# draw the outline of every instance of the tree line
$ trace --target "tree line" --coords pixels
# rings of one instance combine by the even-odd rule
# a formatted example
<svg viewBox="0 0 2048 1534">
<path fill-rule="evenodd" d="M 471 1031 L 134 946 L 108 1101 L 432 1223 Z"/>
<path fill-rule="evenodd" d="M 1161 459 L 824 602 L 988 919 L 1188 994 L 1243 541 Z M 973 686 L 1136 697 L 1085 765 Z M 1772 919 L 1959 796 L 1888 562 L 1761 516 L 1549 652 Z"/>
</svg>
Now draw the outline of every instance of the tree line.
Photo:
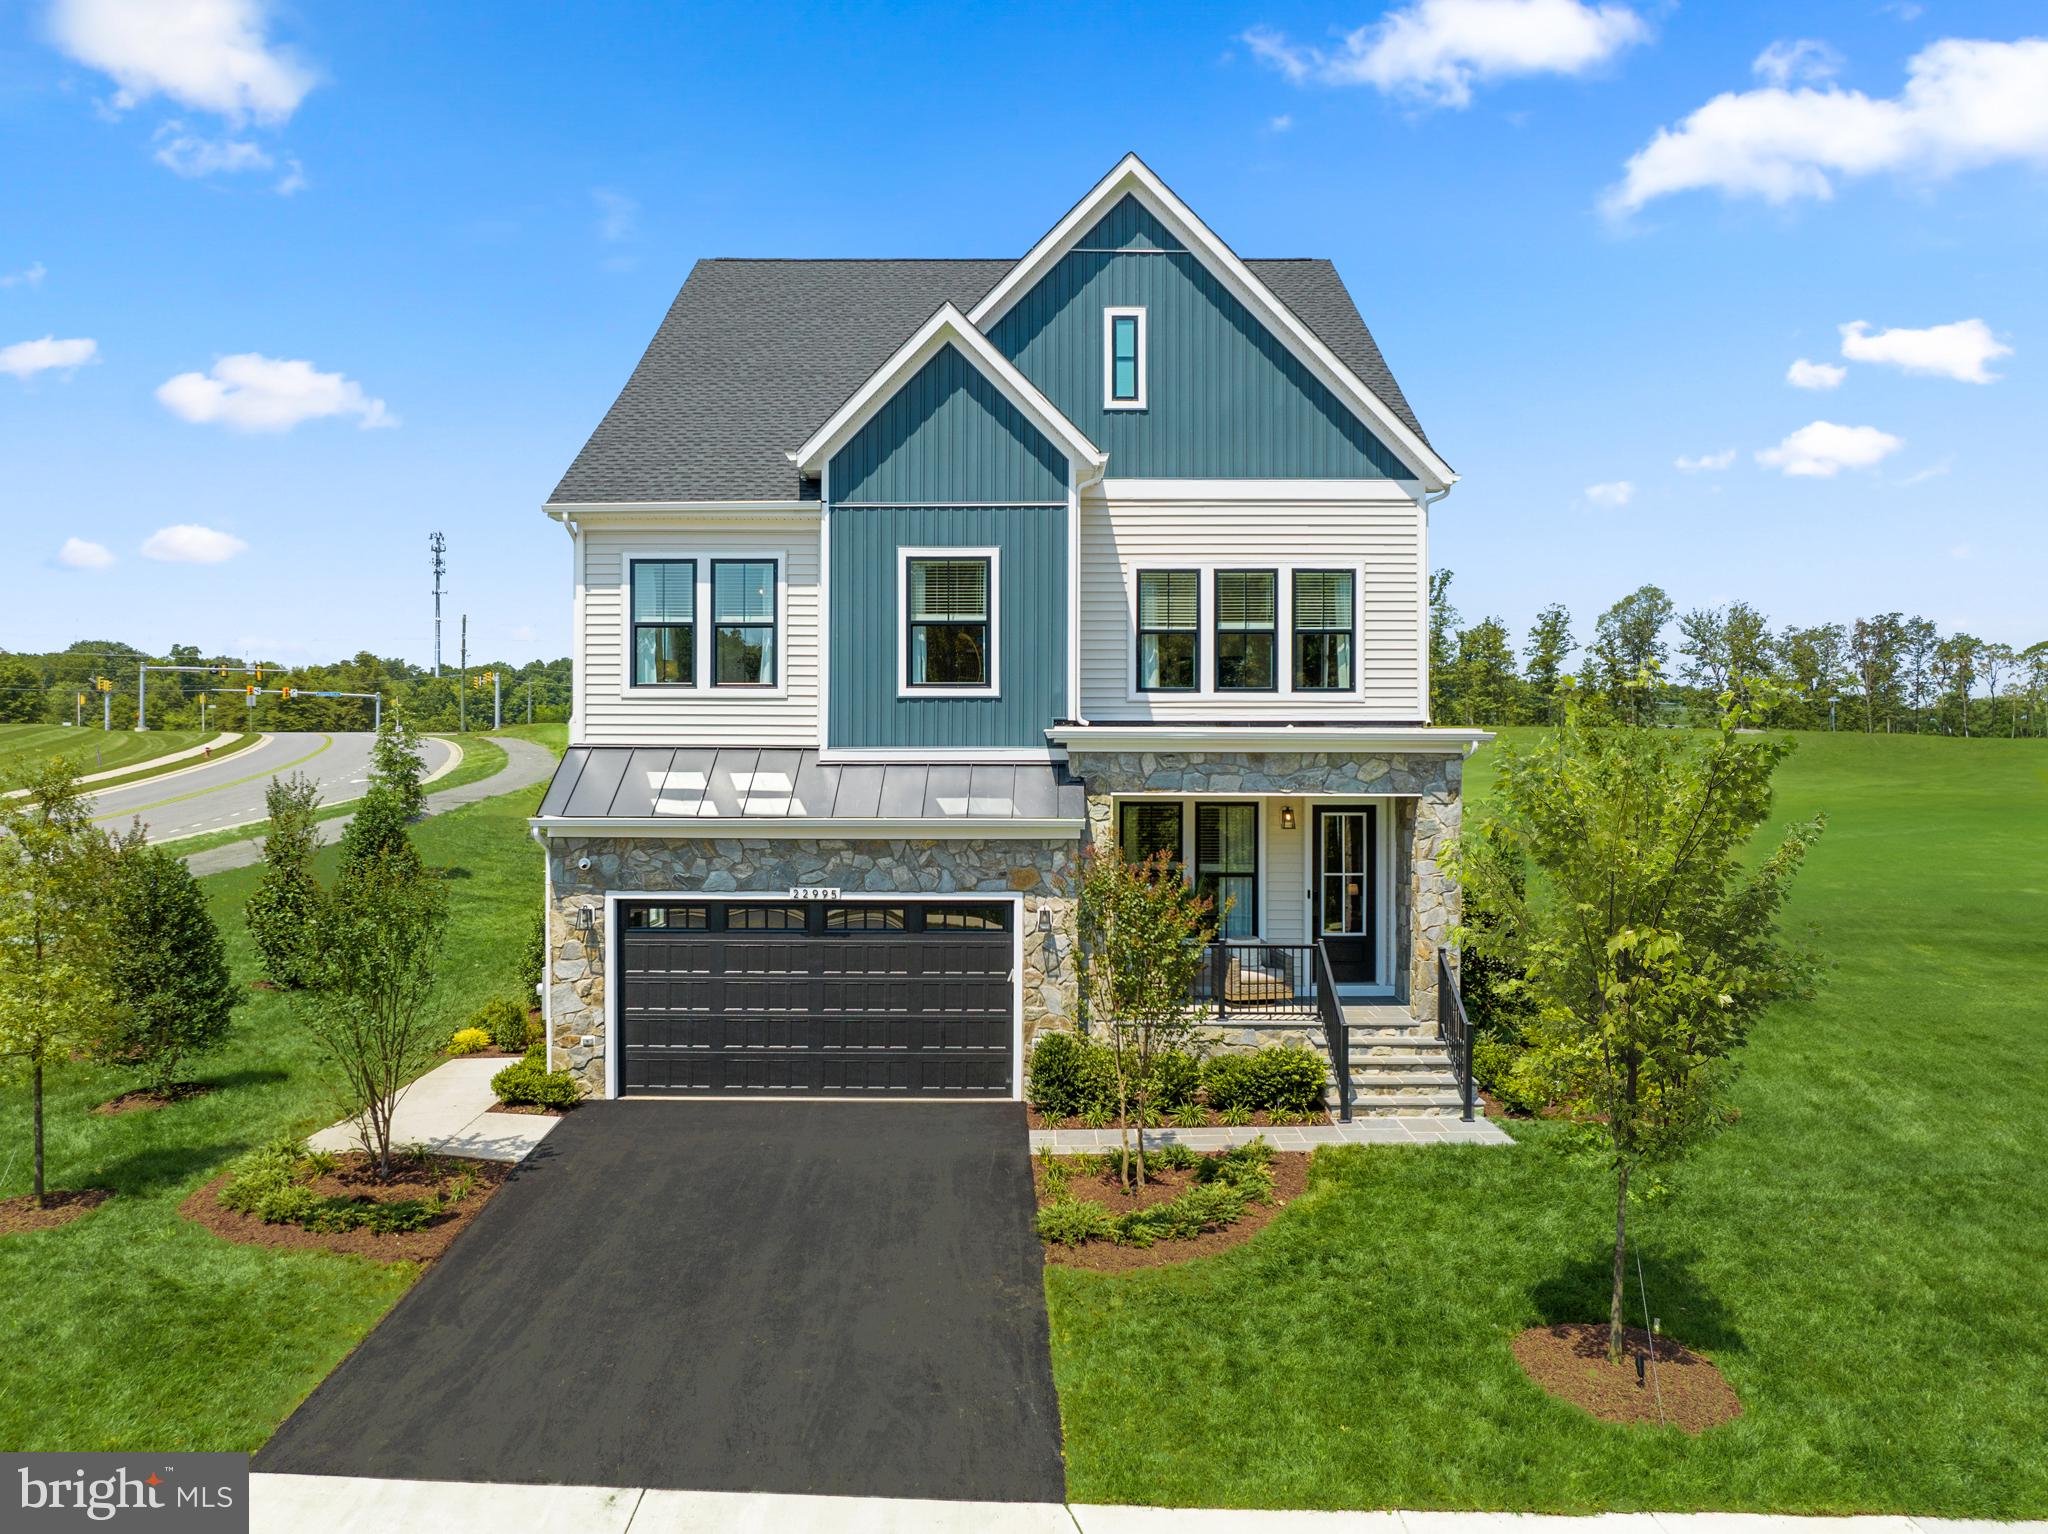
<svg viewBox="0 0 2048 1534">
<path fill-rule="evenodd" d="M 1746 601 L 1680 611 L 1661 587 L 1645 584 L 1598 615 L 1590 639 L 1580 640 L 1567 607 L 1554 603 L 1540 610 L 1519 651 L 1505 623 L 1495 616 L 1467 626 L 1449 597 L 1452 571 L 1437 570 L 1430 583 L 1431 713 L 1436 723 L 1481 726 L 1559 722 L 1567 692 L 1598 699 L 1631 724 L 1681 724 L 1713 719 L 1725 694 L 1775 728 L 2020 737 L 2048 737 L 2048 639 L 2022 649 L 1959 632 L 1944 635 L 1931 620 L 1894 611 L 1843 622 L 1778 627 Z"/>
<path fill-rule="evenodd" d="M 0 652 L 0 722 L 100 724 L 103 704 L 95 679 L 109 680 L 113 728 L 133 728 L 137 718 L 138 665 L 147 662 L 228 670 L 149 674 L 144 717 L 150 728 L 199 728 L 204 698 L 205 725 L 226 729 L 366 731 L 374 726 L 374 706 L 366 699 L 306 697 L 320 691 L 382 695 L 386 710 L 400 706 L 416 729 L 436 733 L 488 729 L 492 722 L 491 672 L 496 672 L 505 724 L 536 722 L 566 722 L 571 708 L 572 664 L 568 657 L 547 661 L 478 661 L 464 674 L 452 667 L 436 678 L 430 668 L 364 651 L 335 662 L 291 665 L 249 657 L 204 654 L 195 646 L 173 644 L 167 654 L 151 654 L 117 641 L 81 640 L 58 652 Z M 252 700 L 243 689 L 253 685 L 267 690 Z M 269 690 L 285 686 L 295 691 L 289 699 Z M 261 667 L 261 678 L 244 672 L 243 667 Z"/>
</svg>

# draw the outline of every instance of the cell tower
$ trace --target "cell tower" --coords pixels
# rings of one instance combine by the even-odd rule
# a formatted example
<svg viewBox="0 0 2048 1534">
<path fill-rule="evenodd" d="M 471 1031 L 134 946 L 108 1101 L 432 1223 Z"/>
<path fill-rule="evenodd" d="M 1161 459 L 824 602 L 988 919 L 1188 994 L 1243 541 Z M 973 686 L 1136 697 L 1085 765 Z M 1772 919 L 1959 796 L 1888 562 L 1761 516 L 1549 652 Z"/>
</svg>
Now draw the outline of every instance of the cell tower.
<svg viewBox="0 0 2048 1534">
<path fill-rule="evenodd" d="M 441 625 L 442 579 L 446 567 L 445 562 L 446 539 L 443 533 L 436 531 L 430 535 L 431 566 L 434 580 L 433 592 L 434 608 L 434 675 L 437 679 L 441 674 Z"/>
</svg>

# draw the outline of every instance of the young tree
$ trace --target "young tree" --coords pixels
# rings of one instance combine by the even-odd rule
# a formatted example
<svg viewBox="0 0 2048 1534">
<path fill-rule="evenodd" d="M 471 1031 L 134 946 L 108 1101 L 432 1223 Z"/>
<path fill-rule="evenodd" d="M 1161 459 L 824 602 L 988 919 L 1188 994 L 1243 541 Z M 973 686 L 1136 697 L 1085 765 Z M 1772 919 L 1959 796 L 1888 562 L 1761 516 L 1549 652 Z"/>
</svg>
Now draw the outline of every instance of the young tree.
<svg viewBox="0 0 2048 1534">
<path fill-rule="evenodd" d="M 342 871 L 390 855 L 420 866 L 406 829 L 423 811 L 425 795 L 421 782 L 424 758 L 418 735 L 400 708 L 395 705 L 386 711 L 374 745 L 370 782 L 342 837 Z"/>
<path fill-rule="evenodd" d="M 169 1097 L 180 1084 L 179 1072 L 187 1060 L 215 1049 L 224 1039 L 240 996 L 232 982 L 224 946 L 199 886 L 180 859 L 146 842 L 139 822 L 127 836 L 114 839 L 108 898 L 113 937 L 109 948 L 108 981 L 117 1003 L 113 1019 L 99 1036 L 96 1052 L 104 1060 L 142 1071 L 151 1089 Z"/>
<path fill-rule="evenodd" d="M 1673 616 L 1673 603 L 1656 585 L 1644 585 L 1609 608 L 1597 621 L 1596 637 L 1589 659 L 1594 663 L 1599 685 L 1615 712 L 1633 723 L 1641 723 L 1645 702 L 1654 701 L 1654 688 L 1661 677 L 1668 652 L 1661 633 Z"/>
<path fill-rule="evenodd" d="M 1523 653 L 1526 662 L 1524 678 L 1531 717 L 1535 722 L 1554 723 L 1558 717 L 1557 694 L 1565 676 L 1565 663 L 1577 646 L 1571 632 L 1569 611 L 1561 604 L 1551 604 L 1540 611 L 1531 629 Z"/>
<path fill-rule="evenodd" d="M 106 901 L 107 838 L 90 821 L 91 800 L 79 792 L 69 765 L 53 761 L 26 774 L 24 796 L 0 800 L 0 1059 L 27 1076 L 32 1096 L 34 1201 L 40 1206 L 45 1198 L 44 1084 L 46 1074 L 87 1048 L 116 1005 L 105 973 L 110 940 Z"/>
<path fill-rule="evenodd" d="M 1162 1051 L 1190 1048 L 1202 1012 L 1191 997 L 1221 916 L 1210 897 L 1196 894 L 1164 851 L 1133 865 L 1118 853 L 1090 850 L 1084 859 L 1079 900 L 1081 1015 L 1101 1026 L 1113 1051 L 1117 1080 L 1122 1179 L 1126 1188 L 1146 1180 L 1143 1134 L 1149 1110 L 1153 1062 Z M 1135 1156 L 1130 1142 L 1133 1121 L 1138 1127 Z"/>
<path fill-rule="evenodd" d="M 316 821 L 319 798 L 315 783 L 295 772 L 288 779 L 271 779 L 265 794 L 269 823 L 263 846 L 264 871 L 244 910 L 247 924 L 271 982 L 287 989 L 300 989 L 311 982 L 314 931 L 323 897 L 311 864 L 318 847 Z"/>
<path fill-rule="evenodd" d="M 349 1116 L 358 1122 L 363 1149 L 376 1162 L 381 1179 L 390 1178 L 392 1119 L 405 1088 L 432 1060 L 442 1039 L 440 1026 L 428 1009 L 447 922 L 447 891 L 439 876 L 419 870 L 417 859 L 388 849 L 360 860 L 341 875 L 321 912 L 317 980 L 306 1015 L 316 1040 L 342 1079 Z"/>
<path fill-rule="evenodd" d="M 1493 810 L 1478 816 L 1459 846 L 1470 911 L 1462 939 L 1518 978 L 1507 983 L 1530 1001 L 1519 1078 L 1562 1109 L 1580 1145 L 1597 1153 L 1615 1175 L 1615 1231 L 1609 1312 L 1609 1356 L 1621 1359 L 1627 1200 L 1632 1181 L 1687 1154 L 1727 1121 L 1727 1086 L 1748 1028 L 1767 1006 L 1806 987 L 1812 961 L 1778 941 L 1778 917 L 1793 877 L 1823 827 L 1819 820 L 1792 828 L 1760 864 L 1744 856 L 1752 835 L 1771 812 L 1771 776 L 1792 742 L 1737 732 L 1756 715 L 1731 708 L 1714 734 L 1592 727 L 1572 708 L 1559 732 L 1526 748 L 1498 747 Z"/>
</svg>

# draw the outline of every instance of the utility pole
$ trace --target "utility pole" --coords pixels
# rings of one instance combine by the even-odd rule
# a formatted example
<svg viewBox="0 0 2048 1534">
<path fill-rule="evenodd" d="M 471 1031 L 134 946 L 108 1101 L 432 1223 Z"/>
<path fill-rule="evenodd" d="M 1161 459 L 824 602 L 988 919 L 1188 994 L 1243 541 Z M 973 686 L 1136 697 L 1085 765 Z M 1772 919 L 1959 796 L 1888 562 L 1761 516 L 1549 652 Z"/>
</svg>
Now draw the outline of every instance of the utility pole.
<svg viewBox="0 0 2048 1534">
<path fill-rule="evenodd" d="M 501 684 L 499 674 L 494 670 L 490 673 L 493 690 L 493 731 L 502 729 L 501 692 Z"/>
<path fill-rule="evenodd" d="M 442 579 L 445 569 L 445 558 L 446 540 L 443 533 L 436 531 L 430 535 L 429 543 L 433 578 L 434 624 L 434 677 L 439 678 L 442 672 L 441 655 L 441 623 Z"/>
<path fill-rule="evenodd" d="M 530 726 L 533 722 L 533 683 L 530 677 L 526 684 L 526 723 Z"/>
<path fill-rule="evenodd" d="M 82 710 L 85 699 L 84 692 L 75 693 L 74 719 L 74 727 L 80 727 L 82 723 Z"/>
<path fill-rule="evenodd" d="M 459 732 L 466 732 L 466 695 L 469 685 L 466 657 L 466 636 L 467 618 L 466 613 L 461 617 L 460 662 L 462 681 L 458 690 L 459 706 Z"/>
</svg>

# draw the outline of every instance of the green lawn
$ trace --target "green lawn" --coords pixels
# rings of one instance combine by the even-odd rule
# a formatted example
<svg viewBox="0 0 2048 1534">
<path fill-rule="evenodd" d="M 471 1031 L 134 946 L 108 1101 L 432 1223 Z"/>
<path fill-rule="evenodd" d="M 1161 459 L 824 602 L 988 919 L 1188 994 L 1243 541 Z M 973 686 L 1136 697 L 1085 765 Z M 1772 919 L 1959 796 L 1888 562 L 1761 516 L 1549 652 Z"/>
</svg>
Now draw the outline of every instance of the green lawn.
<svg viewBox="0 0 2048 1534">
<path fill-rule="evenodd" d="M 121 767 L 140 766 L 154 758 L 193 747 L 218 737 L 220 730 L 101 731 L 96 718 L 88 728 L 41 724 L 0 724 L 0 783 L 12 783 L 23 769 L 42 759 L 60 756 L 74 763 L 79 773 L 92 773 Z"/>
<path fill-rule="evenodd" d="M 151 1113 L 104 1119 L 86 1111 L 133 1083 L 121 1073 L 82 1065 L 57 1075 L 48 1102 L 51 1185 L 114 1187 L 118 1197 L 62 1230 L 0 1238 L 0 1294 L 7 1296 L 0 1346 L 0 1443 L 13 1450 L 253 1449 L 374 1325 L 417 1274 L 351 1257 L 240 1247 L 222 1241 L 177 1216 L 178 1203 L 242 1150 L 285 1131 L 311 1131 L 338 1117 L 290 998 L 251 990 L 229 1048 L 193 1073 L 218 1087 L 211 1095 Z M 486 997 L 517 990 L 512 966 L 541 893 L 541 856 L 524 831 L 542 790 L 534 787 L 450 812 L 417 826 L 415 838 L 427 860 L 450 869 L 454 911 L 438 1006 L 450 1031 Z M 260 872 L 247 868 L 205 880 L 239 980 L 258 975 L 239 912 Z M 27 1095 L 11 1081 L 0 1101 L 0 1197 L 28 1191 Z M 328 874 L 338 853 L 322 854 Z"/>
<path fill-rule="evenodd" d="M 1519 1373 L 1506 1344 L 1532 1323 L 1602 1318 L 1612 1213 L 1604 1178 L 1559 1156 L 1547 1126 L 1516 1124 L 1516 1148 L 1351 1148 L 1317 1157 L 1310 1193 L 1241 1250 L 1180 1267 L 1111 1278 L 1054 1266 L 1046 1275 L 1073 1498 L 1182 1505 L 1884 1512 L 2012 1517 L 2048 1515 L 2048 1039 L 2048 752 L 2037 742 L 1809 735 L 1781 776 L 1780 821 L 1827 810 L 1831 826 L 1802 877 L 1793 914 L 1819 923 L 1834 966 L 1818 999 L 1778 1010 L 1754 1036 L 1738 1091 L 1742 1119 L 1679 1176 L 1674 1198 L 1635 1215 L 1652 1308 L 1670 1335 L 1712 1354 L 1745 1402 L 1745 1416 L 1700 1438 L 1604 1425 L 1543 1395 Z M 1470 790 L 1485 793 L 1483 757 Z"/>
</svg>

